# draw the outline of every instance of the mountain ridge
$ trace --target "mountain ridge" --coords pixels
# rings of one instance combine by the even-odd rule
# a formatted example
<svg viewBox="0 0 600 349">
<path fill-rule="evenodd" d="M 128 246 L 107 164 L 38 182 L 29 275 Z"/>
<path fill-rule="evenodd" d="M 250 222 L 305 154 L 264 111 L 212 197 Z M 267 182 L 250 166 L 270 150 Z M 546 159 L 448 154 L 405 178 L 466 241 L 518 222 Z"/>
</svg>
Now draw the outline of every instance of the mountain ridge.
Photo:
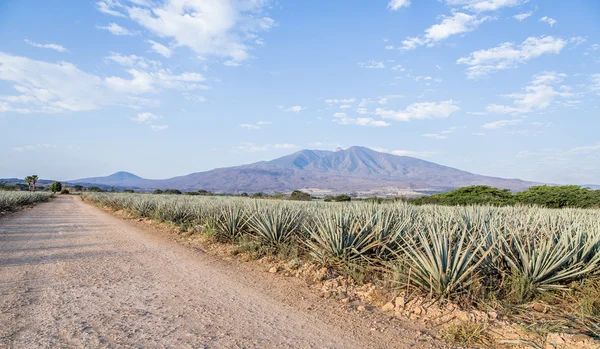
<svg viewBox="0 0 600 349">
<path fill-rule="evenodd" d="M 121 171 L 105 177 L 93 177 L 67 181 L 71 183 L 86 183 L 108 185 L 144 190 L 162 189 L 197 190 L 201 189 L 227 193 L 246 192 L 288 192 L 298 189 L 316 193 L 346 193 L 351 192 L 390 195 L 414 194 L 445 191 L 464 186 L 478 184 L 487 185 L 519 191 L 540 183 L 480 175 L 416 158 L 379 152 L 365 147 L 355 146 L 346 149 L 335 151 L 305 149 L 276 159 L 231 167 L 219 168 L 166 179 L 145 179 L 128 172 Z"/>
</svg>

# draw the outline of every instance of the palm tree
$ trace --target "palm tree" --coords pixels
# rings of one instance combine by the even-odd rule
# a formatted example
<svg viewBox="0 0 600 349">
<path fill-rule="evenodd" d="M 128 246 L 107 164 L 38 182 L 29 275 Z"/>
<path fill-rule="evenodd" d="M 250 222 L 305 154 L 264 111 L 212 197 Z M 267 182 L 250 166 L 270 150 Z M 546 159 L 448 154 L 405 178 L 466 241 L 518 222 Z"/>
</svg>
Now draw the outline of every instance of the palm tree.
<svg viewBox="0 0 600 349">
<path fill-rule="evenodd" d="M 38 182 L 38 175 L 32 175 L 31 178 L 32 176 L 33 186 L 33 191 L 35 191 L 37 182 Z"/>
<path fill-rule="evenodd" d="M 28 176 L 24 178 L 25 182 L 28 184 L 29 190 L 30 191 L 32 191 L 33 178 L 32 176 Z"/>
<path fill-rule="evenodd" d="M 35 187 L 38 181 L 38 175 L 33 175 L 25 177 L 25 181 L 28 185 L 29 187 L 29 191 L 35 191 Z"/>
</svg>

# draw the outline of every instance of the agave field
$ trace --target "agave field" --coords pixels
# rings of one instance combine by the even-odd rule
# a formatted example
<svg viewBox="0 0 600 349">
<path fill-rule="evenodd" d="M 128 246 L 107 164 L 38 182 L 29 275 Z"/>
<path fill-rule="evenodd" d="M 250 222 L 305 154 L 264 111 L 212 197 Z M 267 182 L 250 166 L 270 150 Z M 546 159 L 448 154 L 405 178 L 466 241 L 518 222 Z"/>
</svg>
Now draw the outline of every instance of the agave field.
<svg viewBox="0 0 600 349">
<path fill-rule="evenodd" d="M 48 201 L 52 195 L 50 193 L 38 192 L 7 191 L 0 191 L 0 211 L 11 211 L 19 207 Z"/>
<path fill-rule="evenodd" d="M 122 209 L 140 217 L 146 217 L 190 227 L 202 227 L 201 231 L 210 233 L 220 240 L 235 243 L 251 240 L 273 253 L 295 246 L 302 258 L 341 270 L 357 270 L 388 275 L 398 287 L 408 287 L 426 296 L 448 299 L 467 299 L 472 304 L 503 304 L 522 305 L 536 299 L 555 296 L 564 299 L 584 290 L 578 300 L 587 299 L 580 309 L 573 310 L 583 322 L 594 325 L 600 316 L 600 210 L 570 209 L 543 209 L 535 207 L 509 207 L 469 206 L 465 207 L 415 206 L 401 202 L 380 204 L 355 202 L 348 203 L 300 202 L 238 198 L 102 193 L 85 193 L 87 200 L 116 209 Z"/>
</svg>

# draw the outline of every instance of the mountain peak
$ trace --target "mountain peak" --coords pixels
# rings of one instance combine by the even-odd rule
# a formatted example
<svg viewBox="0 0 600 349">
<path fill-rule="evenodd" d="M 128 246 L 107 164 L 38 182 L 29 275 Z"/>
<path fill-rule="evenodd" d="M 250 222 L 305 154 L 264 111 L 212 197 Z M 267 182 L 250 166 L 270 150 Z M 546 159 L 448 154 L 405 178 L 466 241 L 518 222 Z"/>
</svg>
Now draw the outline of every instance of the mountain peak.
<svg viewBox="0 0 600 349">
<path fill-rule="evenodd" d="M 118 179 L 116 178 L 125 179 L 140 179 L 142 178 L 132 173 L 124 171 L 119 171 L 117 172 L 112 174 L 106 177 Z"/>
</svg>

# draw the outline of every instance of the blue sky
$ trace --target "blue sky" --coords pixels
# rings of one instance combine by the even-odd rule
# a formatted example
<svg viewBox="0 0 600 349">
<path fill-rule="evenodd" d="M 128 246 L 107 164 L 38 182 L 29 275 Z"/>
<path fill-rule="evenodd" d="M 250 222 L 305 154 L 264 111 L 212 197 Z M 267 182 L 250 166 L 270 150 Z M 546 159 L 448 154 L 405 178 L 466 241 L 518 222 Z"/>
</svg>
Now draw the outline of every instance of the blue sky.
<svg viewBox="0 0 600 349">
<path fill-rule="evenodd" d="M 36 172 L 43 178 L 66 179 L 109 174 L 123 169 L 147 178 L 162 178 L 274 158 L 302 149 L 330 149 L 360 145 L 400 155 L 408 155 L 481 174 L 557 183 L 600 184 L 600 2 L 589 0 L 376 0 L 328 1 L 210 0 L 138 0 L 60 1 L 2 0 L 0 7 L 0 177 L 22 177 Z"/>
</svg>

